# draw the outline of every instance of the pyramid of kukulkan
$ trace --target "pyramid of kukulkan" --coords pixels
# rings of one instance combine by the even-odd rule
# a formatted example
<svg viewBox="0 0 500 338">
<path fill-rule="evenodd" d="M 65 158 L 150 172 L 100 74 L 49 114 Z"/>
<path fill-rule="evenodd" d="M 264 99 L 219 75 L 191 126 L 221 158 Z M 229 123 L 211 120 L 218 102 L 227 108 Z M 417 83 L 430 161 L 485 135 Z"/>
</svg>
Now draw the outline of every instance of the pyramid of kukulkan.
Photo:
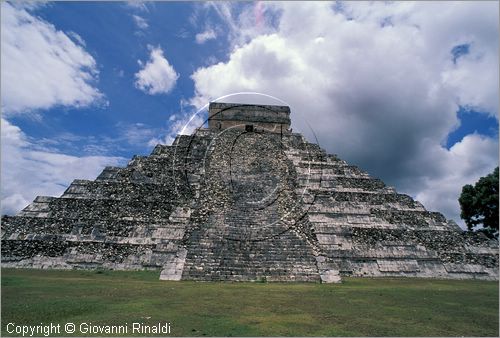
<svg viewBox="0 0 500 338">
<path fill-rule="evenodd" d="M 422 204 L 388 186 L 355 166 L 327 153 L 316 144 L 307 141 L 301 134 L 292 132 L 289 107 L 283 106 L 210 103 L 207 128 L 199 128 L 191 135 L 178 135 L 172 145 L 157 145 L 149 156 L 134 156 L 125 168 L 107 166 L 95 180 L 74 180 L 60 198 L 40 196 L 17 215 L 2 217 L 1 232 L 2 267 L 57 269 L 111 269 L 124 270 L 159 269 L 164 280 L 237 281 L 290 281 L 339 282 L 343 276 L 387 277 L 392 276 L 498 280 L 498 242 L 477 234 L 462 231 L 453 221 L 448 221 L 441 213 L 427 211 Z"/>
</svg>

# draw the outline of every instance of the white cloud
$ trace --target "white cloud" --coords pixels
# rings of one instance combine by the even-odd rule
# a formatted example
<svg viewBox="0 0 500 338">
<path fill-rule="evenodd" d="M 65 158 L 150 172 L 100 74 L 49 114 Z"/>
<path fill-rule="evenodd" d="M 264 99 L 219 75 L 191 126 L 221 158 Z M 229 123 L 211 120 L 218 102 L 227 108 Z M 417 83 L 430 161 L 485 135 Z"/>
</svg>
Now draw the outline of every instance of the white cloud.
<svg viewBox="0 0 500 338">
<path fill-rule="evenodd" d="M 147 22 L 147 20 L 140 16 L 136 15 L 132 15 L 134 22 L 139 29 L 144 30 L 148 28 L 149 26 Z"/>
<path fill-rule="evenodd" d="M 305 119 L 319 137 L 320 145 L 399 189 L 422 200 L 429 209 L 441 211 L 458 221 L 458 194 L 463 184 L 472 183 L 498 165 L 498 140 L 470 135 L 449 150 L 442 147 L 448 135 L 459 123 L 456 114 L 459 105 L 471 105 L 498 118 L 498 3 L 492 2 L 421 2 L 346 2 L 339 6 L 330 2 L 298 3 L 265 2 L 264 14 L 279 21 L 270 26 L 271 19 L 265 20 L 267 27 L 252 29 L 250 11 L 247 7 L 238 16 L 229 4 L 213 4 L 232 31 L 227 34 L 233 41 L 228 61 L 197 69 L 192 75 L 196 93 L 191 102 L 198 107 L 222 95 L 242 91 L 255 91 L 279 97 L 291 105 L 294 128 L 307 134 Z M 470 44 L 469 53 L 453 62 L 452 47 L 465 43 Z"/>
<path fill-rule="evenodd" d="M 66 33 L 69 37 L 73 38 L 75 42 L 76 42 L 82 46 L 86 47 L 86 44 L 82 37 L 78 34 L 72 31 L 70 31 Z"/>
<path fill-rule="evenodd" d="M 156 135 L 165 135 L 162 137 L 157 136 L 151 138 L 148 143 L 149 146 L 154 146 L 157 144 L 171 145 L 175 139 L 177 135 L 190 135 L 194 133 L 196 129 L 204 125 L 207 119 L 208 114 L 207 109 L 194 110 L 191 104 L 186 99 L 181 99 L 179 103 L 181 108 L 179 112 L 169 115 L 167 128 L 161 128 Z"/>
<path fill-rule="evenodd" d="M 179 113 L 173 118 L 174 114 L 169 118 L 171 118 L 168 131 L 163 139 L 159 139 L 157 138 L 150 140 L 150 145 L 159 143 L 162 144 L 171 145 L 177 136 L 178 135 L 192 135 L 196 130 L 198 128 L 204 124 L 206 117 L 202 112 L 198 113 L 194 112 L 188 113 Z"/>
<path fill-rule="evenodd" d="M 498 56 L 483 50 L 476 50 L 476 45 L 472 44 L 470 53 L 459 58 L 456 64 L 450 65 L 448 69 L 443 73 L 443 81 L 453 89 L 457 96 L 458 102 L 462 105 L 485 111 L 491 116 L 498 117 L 498 73 L 491 69 L 491 65 L 498 62 Z M 470 79 L 481 79 L 481 84 L 471 82 Z"/>
<path fill-rule="evenodd" d="M 46 0 L 31 0 L 23 1 L 25 0 L 21 1 L 16 1 L 11 3 L 12 6 L 19 9 L 24 9 L 29 10 L 29 11 L 38 9 L 47 5 L 48 5 L 48 1 Z"/>
<path fill-rule="evenodd" d="M 28 114 L 40 109 L 48 109 L 57 105 L 80 107 L 104 102 L 102 94 L 93 85 L 99 76 L 94 58 L 83 49 L 85 42 L 77 33 L 59 31 L 51 24 L 33 15 L 29 12 L 38 9 L 39 4 L 10 3 L 2 2 L 1 23 L 1 85 L 2 109 L 6 117 L 16 114 Z M 116 165 L 124 161 L 121 157 L 91 156 L 77 157 L 64 154 L 44 147 L 56 144 L 61 140 L 43 140 L 32 141 L 16 126 L 2 117 L 1 122 L 1 151 L 2 155 L 1 170 L 1 203 L 2 213 L 14 214 L 31 202 L 38 195 L 59 196 L 74 178 L 76 172 L 80 178 L 94 179 L 105 165 Z"/>
<path fill-rule="evenodd" d="M 103 95 L 91 84 L 97 80 L 98 72 L 94 58 L 82 48 L 83 43 L 78 41 L 80 37 L 75 33 L 69 33 L 78 43 L 73 42 L 64 32 L 56 30 L 53 25 L 34 16 L 21 7 L 17 8 L 6 2 L 2 2 L 1 23 L 1 82 L 2 110 L 7 114 L 21 113 L 36 109 L 46 109 L 56 105 L 74 106 L 79 107 L 102 101 Z"/>
<path fill-rule="evenodd" d="M 19 128 L 2 118 L 1 123 L 1 134 L 2 168 L 1 183 L 2 187 L 1 198 L 2 214 L 14 214 L 26 206 L 38 195 L 60 196 L 73 179 L 94 179 L 106 165 L 121 165 L 125 163 L 125 159 L 118 157 L 92 156 L 76 157 L 54 152 L 36 150 L 35 146 Z"/>
<path fill-rule="evenodd" d="M 131 145 L 142 147 L 151 146 L 150 141 L 154 137 L 161 132 L 161 128 L 153 128 L 149 126 L 142 123 L 136 123 L 130 124 L 118 123 L 116 127 L 121 131 L 121 137 L 118 138 L 118 142 L 122 143 L 125 142 L 129 143 Z"/>
<path fill-rule="evenodd" d="M 135 84 L 137 88 L 151 95 L 158 94 L 165 94 L 171 91 L 174 87 L 179 76 L 169 62 L 163 55 L 163 50 L 159 47 L 156 48 L 149 46 L 150 50 L 150 59 L 139 72 L 135 74 L 136 80 Z M 141 60 L 138 64 L 142 65 Z"/>
<path fill-rule="evenodd" d="M 458 201 L 463 185 L 468 184 L 474 184 L 480 176 L 485 176 L 491 173 L 498 164 L 498 143 L 496 140 L 475 134 L 471 134 L 466 136 L 462 141 L 457 143 L 449 150 L 447 150 L 434 144 L 429 146 L 420 161 L 424 160 L 429 163 L 433 163 L 432 170 L 437 171 L 431 175 L 424 175 L 416 180 L 420 187 L 411 189 L 418 192 L 416 198 L 425 205 L 432 206 L 433 208 L 442 212 L 449 217 L 455 220 L 460 220 L 460 207 Z M 458 221 L 462 226 L 464 226 L 464 221 Z"/>
<path fill-rule="evenodd" d="M 128 1 L 126 2 L 126 6 L 136 10 L 145 12 L 149 12 L 148 8 L 147 6 L 148 2 L 139 0 L 131 0 L 133 1 Z M 151 2 L 148 3 L 151 4 Z"/>
<path fill-rule="evenodd" d="M 203 9 L 215 12 L 226 26 L 225 34 L 231 47 L 239 46 L 262 34 L 269 34 L 274 30 L 272 17 L 275 13 L 272 9 L 272 5 L 266 5 L 266 3 L 261 1 L 251 3 L 249 2 L 239 2 L 235 3 L 219 1 L 204 2 L 200 6 L 195 6 L 195 17 L 191 20 L 195 22 L 200 18 L 199 12 Z"/>
<path fill-rule="evenodd" d="M 205 43 L 207 41 L 213 39 L 215 39 L 217 36 L 216 32 L 212 29 L 208 29 L 203 32 L 196 34 L 195 39 L 196 39 L 196 43 L 201 44 Z"/>
</svg>

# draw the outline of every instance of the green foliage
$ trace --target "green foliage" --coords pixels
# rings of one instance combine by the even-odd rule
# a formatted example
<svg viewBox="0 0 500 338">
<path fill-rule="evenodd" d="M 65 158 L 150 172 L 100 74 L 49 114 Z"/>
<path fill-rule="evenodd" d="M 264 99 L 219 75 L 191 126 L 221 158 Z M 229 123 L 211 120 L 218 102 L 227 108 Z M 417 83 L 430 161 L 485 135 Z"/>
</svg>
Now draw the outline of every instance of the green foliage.
<svg viewBox="0 0 500 338">
<path fill-rule="evenodd" d="M 485 232 L 486 236 L 498 238 L 499 222 L 499 168 L 497 167 L 492 173 L 479 179 L 474 186 L 468 184 L 463 187 L 459 201 L 461 208 L 461 218 L 464 220 L 470 232 L 476 227 L 482 224 L 482 228 L 477 231 Z"/>
<path fill-rule="evenodd" d="M 342 284 L 298 283 L 239 283 L 175 281 L 159 281 L 159 271 L 106 271 L 100 275 L 90 271 L 73 270 L 69 271 L 2 269 L 2 311 L 1 336 L 7 336 L 6 325 L 10 322 L 26 325 L 79 323 L 92 323 L 98 325 L 120 325 L 136 322 L 151 324 L 170 322 L 172 329 L 170 336 L 485 336 L 499 337 L 499 282 L 474 280 L 446 280 L 406 278 L 345 278 Z"/>
</svg>

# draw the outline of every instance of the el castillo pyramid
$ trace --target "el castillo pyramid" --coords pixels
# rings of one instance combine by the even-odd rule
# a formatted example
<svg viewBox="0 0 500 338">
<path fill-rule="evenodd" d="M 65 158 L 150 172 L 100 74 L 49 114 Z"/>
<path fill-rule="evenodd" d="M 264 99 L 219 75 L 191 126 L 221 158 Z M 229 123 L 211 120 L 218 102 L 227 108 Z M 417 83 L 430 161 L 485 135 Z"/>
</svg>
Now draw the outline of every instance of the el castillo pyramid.
<svg viewBox="0 0 500 338">
<path fill-rule="evenodd" d="M 479 234 L 465 232 L 438 212 L 427 211 L 422 204 L 386 185 L 380 180 L 330 154 L 291 130 L 290 108 L 283 106 L 210 103 L 208 128 L 199 128 L 191 135 L 178 135 L 172 145 L 157 145 L 150 156 L 134 156 L 125 168 L 108 167 L 94 180 L 74 180 L 60 198 L 40 196 L 16 216 L 3 216 L 1 227 L 1 261 L 3 267 L 55 269 L 117 269 L 122 270 L 159 269 L 164 280 L 241 281 L 290 281 L 339 282 L 343 276 L 385 277 L 392 276 L 498 280 L 498 242 Z"/>
</svg>

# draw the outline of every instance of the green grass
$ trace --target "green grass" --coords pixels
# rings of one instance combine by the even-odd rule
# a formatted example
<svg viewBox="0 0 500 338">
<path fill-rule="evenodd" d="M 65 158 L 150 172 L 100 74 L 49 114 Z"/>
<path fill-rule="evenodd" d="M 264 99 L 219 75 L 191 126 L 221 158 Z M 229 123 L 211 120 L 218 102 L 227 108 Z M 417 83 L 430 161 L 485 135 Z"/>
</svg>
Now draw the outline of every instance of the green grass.
<svg viewBox="0 0 500 338">
<path fill-rule="evenodd" d="M 172 336 L 499 336 L 498 282 L 418 279 L 372 279 L 346 278 L 342 284 L 286 283 L 248 283 L 170 282 L 158 280 L 159 272 L 82 271 L 55 271 L 2 269 L 2 309 L 1 334 L 7 336 L 6 325 L 10 322 L 22 325 L 81 323 L 85 322 L 97 325 L 121 325 L 142 322 L 150 325 L 170 322 Z"/>
</svg>

